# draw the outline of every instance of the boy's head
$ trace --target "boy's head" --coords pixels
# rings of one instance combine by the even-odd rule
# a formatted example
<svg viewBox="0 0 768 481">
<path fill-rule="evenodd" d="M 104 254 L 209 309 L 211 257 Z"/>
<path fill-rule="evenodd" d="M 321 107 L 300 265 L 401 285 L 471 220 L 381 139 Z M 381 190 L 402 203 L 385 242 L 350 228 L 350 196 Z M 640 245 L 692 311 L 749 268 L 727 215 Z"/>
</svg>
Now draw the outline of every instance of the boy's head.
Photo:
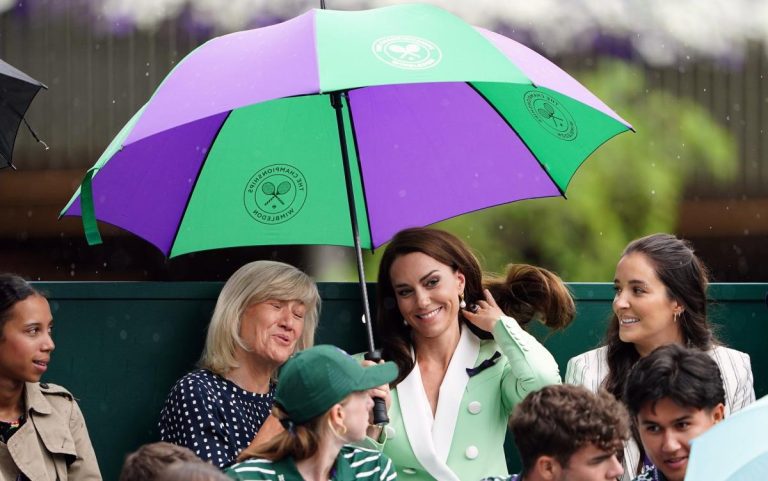
<svg viewBox="0 0 768 481">
<path fill-rule="evenodd" d="M 568 385 L 552 385 L 530 394 L 515 408 L 510 424 L 523 465 L 523 479 L 527 481 L 561 481 L 565 480 L 582 481 L 612 480 L 624 473 L 618 456 L 629 433 L 629 421 L 625 408 L 610 394 L 604 391 L 594 394 L 582 386 Z"/>
<path fill-rule="evenodd" d="M 720 372 L 716 362 L 705 352 L 695 349 L 688 349 L 676 344 L 659 347 L 637 362 L 630 373 L 626 384 L 625 397 L 630 412 L 636 424 L 645 452 L 653 463 L 669 481 L 682 481 L 685 475 L 690 448 L 690 440 L 707 430 L 724 418 L 725 393 Z"/>
<path fill-rule="evenodd" d="M 119 481 L 153 481 L 163 471 L 172 464 L 178 462 L 187 462 L 204 463 L 198 456 L 188 448 L 165 442 L 156 442 L 141 446 L 138 450 L 127 455 L 120 474 Z"/>
</svg>

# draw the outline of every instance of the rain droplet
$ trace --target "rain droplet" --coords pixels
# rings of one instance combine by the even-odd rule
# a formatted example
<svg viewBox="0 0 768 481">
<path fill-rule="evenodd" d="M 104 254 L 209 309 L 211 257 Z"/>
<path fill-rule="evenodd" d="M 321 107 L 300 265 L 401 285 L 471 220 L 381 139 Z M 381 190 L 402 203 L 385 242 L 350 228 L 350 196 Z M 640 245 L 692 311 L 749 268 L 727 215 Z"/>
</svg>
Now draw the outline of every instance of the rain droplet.
<svg viewBox="0 0 768 481">
<path fill-rule="evenodd" d="M 126 340 L 128 336 L 127 331 L 125 330 L 121 330 L 119 334 L 120 339 L 122 340 Z"/>
</svg>

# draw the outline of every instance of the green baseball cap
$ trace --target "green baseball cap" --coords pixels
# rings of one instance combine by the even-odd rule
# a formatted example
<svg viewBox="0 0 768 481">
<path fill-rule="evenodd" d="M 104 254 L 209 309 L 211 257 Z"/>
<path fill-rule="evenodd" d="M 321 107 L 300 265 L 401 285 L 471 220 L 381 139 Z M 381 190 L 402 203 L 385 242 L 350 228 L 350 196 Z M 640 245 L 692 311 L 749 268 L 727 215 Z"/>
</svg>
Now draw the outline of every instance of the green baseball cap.
<svg viewBox="0 0 768 481">
<path fill-rule="evenodd" d="M 319 345 L 292 355 L 280 369 L 274 401 L 284 411 L 293 423 L 302 424 L 322 414 L 354 392 L 366 390 L 389 383 L 397 377 L 398 371 L 396 364 L 389 362 L 368 367 L 361 366 L 359 362 L 344 351 L 332 345 Z"/>
</svg>

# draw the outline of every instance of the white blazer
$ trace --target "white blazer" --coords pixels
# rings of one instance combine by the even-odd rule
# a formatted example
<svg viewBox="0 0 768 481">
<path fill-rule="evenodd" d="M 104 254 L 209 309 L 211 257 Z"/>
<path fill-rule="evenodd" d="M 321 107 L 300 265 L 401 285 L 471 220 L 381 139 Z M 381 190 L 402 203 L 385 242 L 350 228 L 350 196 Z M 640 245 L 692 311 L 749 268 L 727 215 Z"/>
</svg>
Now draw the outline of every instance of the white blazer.
<svg viewBox="0 0 768 481">
<path fill-rule="evenodd" d="M 755 395 L 749 354 L 721 346 L 717 346 L 708 352 L 718 365 L 723 379 L 726 398 L 725 409 L 726 416 L 741 409 L 755 401 Z M 607 356 L 607 345 L 571 358 L 568 363 L 565 378 L 565 383 L 583 385 L 595 393 L 601 386 L 608 372 Z M 640 460 L 640 449 L 631 437 L 624 449 L 624 474 L 621 481 L 629 481 L 639 474 L 635 472 Z"/>
</svg>

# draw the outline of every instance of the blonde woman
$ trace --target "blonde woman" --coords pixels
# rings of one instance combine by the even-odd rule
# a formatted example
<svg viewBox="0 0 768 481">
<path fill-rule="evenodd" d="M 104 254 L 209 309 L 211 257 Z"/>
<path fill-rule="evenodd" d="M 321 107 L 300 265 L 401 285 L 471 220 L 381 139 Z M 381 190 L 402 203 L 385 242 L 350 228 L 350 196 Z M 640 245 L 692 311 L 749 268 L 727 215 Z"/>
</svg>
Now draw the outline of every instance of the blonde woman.
<svg viewBox="0 0 768 481">
<path fill-rule="evenodd" d="M 397 378 L 397 366 L 392 362 L 364 367 L 343 351 L 333 346 L 325 345 L 315 347 L 299 353 L 287 361 L 280 372 L 280 382 L 276 390 L 274 413 L 286 429 L 265 445 L 245 450 L 239 457 L 240 462 L 225 471 L 233 479 L 244 481 L 278 480 L 307 481 L 390 481 L 398 477 L 393 464 L 387 457 L 379 452 L 349 445 L 365 439 L 373 403 L 370 391 Z"/>
<path fill-rule="evenodd" d="M 280 262 L 257 261 L 244 265 L 230 277 L 220 293 L 209 327 L 205 345 L 198 369 L 187 374 L 174 385 L 162 410 L 159 424 L 161 440 L 188 447 L 203 459 L 219 467 L 229 465 L 242 450 L 251 444 L 270 412 L 275 389 L 274 374 L 293 352 L 312 346 L 319 313 L 320 299 L 314 280 L 296 268 Z"/>
</svg>

